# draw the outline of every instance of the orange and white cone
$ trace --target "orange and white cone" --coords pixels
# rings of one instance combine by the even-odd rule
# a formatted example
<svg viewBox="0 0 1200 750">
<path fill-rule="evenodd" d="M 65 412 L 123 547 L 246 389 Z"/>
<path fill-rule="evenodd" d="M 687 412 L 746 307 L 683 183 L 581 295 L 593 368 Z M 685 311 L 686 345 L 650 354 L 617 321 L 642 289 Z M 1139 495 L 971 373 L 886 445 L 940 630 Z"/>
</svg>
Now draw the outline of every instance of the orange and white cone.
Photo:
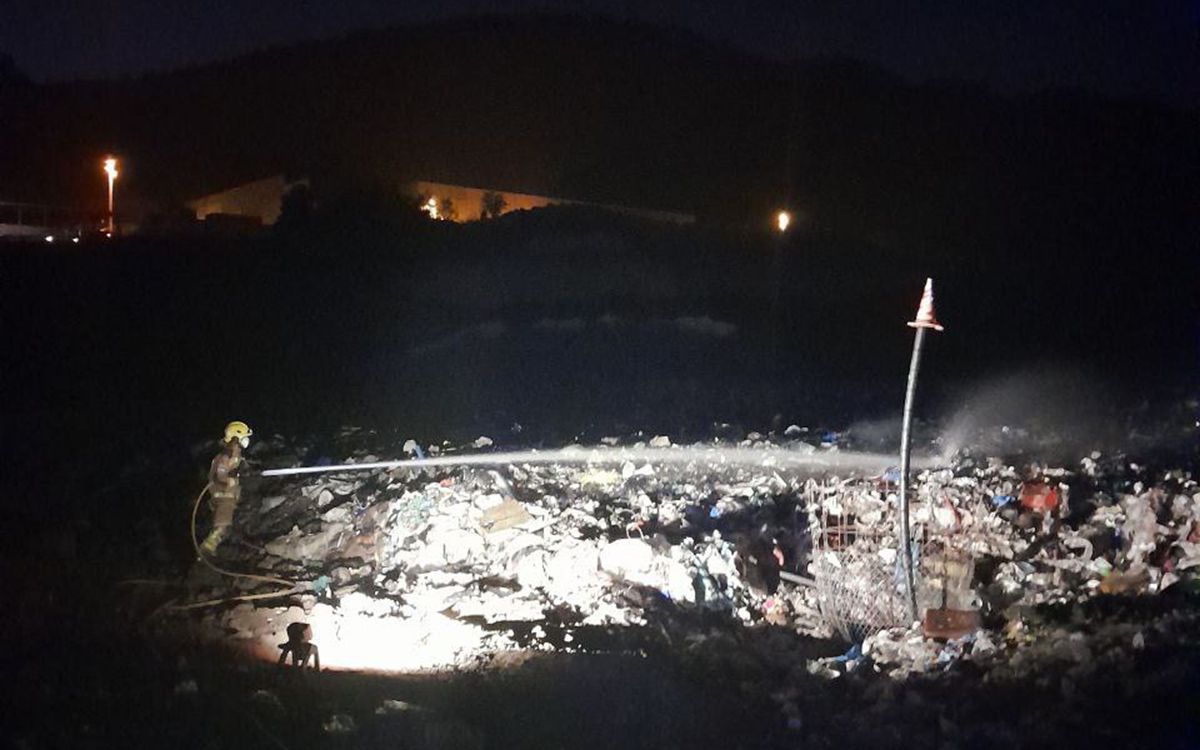
<svg viewBox="0 0 1200 750">
<path fill-rule="evenodd" d="M 915 328 L 927 328 L 942 332 L 944 328 L 935 318 L 932 279 L 927 277 L 915 320 L 907 323 L 908 326 Z"/>
</svg>

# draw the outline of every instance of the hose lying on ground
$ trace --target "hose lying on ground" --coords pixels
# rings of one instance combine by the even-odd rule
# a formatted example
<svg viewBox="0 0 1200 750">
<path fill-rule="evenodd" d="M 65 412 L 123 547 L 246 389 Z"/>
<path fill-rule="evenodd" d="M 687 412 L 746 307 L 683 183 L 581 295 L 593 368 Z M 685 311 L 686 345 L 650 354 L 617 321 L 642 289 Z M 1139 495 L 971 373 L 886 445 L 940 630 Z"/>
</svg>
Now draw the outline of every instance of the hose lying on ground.
<svg viewBox="0 0 1200 750">
<path fill-rule="evenodd" d="M 172 606 L 171 610 L 184 610 L 198 608 L 236 601 L 248 601 L 273 598 L 301 592 L 305 586 L 282 578 L 248 573 L 241 573 L 225 569 L 215 564 L 206 558 L 196 536 L 196 520 L 199 506 L 204 496 L 211 488 L 211 484 L 206 484 L 195 500 L 191 516 L 191 539 L 198 558 L 203 564 L 219 574 L 235 578 L 242 578 L 280 584 L 288 588 L 279 591 L 222 598 Z"/>
</svg>

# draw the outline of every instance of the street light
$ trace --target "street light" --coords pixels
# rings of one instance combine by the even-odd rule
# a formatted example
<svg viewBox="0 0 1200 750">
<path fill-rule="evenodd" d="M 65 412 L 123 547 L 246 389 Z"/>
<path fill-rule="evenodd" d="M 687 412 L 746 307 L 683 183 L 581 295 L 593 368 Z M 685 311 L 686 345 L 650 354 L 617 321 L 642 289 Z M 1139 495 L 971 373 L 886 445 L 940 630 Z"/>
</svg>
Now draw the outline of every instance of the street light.
<svg viewBox="0 0 1200 750">
<path fill-rule="evenodd" d="M 117 161 L 114 157 L 109 157 L 104 160 L 104 171 L 107 175 L 108 181 L 108 227 L 107 231 L 111 235 L 115 230 L 114 197 L 114 182 L 119 173 L 117 169 Z"/>
<path fill-rule="evenodd" d="M 788 228 L 792 220 L 790 213 L 786 211 L 780 211 L 777 215 L 777 227 L 780 232 L 785 232 Z"/>
</svg>

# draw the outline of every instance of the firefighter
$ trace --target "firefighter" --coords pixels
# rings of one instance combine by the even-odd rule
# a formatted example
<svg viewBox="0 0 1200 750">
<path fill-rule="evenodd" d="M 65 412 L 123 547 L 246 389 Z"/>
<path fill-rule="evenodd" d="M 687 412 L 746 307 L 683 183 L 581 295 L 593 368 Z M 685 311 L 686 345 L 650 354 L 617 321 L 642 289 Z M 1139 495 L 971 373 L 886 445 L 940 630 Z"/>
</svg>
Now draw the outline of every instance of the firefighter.
<svg viewBox="0 0 1200 750">
<path fill-rule="evenodd" d="M 233 421 L 226 426 L 221 451 L 212 461 L 209 472 L 210 504 L 213 513 L 212 529 L 202 545 L 202 550 L 207 554 L 212 555 L 226 535 L 231 525 L 240 496 L 239 472 L 242 464 L 242 451 L 249 446 L 249 441 L 252 431 L 247 424 L 241 421 Z"/>
</svg>

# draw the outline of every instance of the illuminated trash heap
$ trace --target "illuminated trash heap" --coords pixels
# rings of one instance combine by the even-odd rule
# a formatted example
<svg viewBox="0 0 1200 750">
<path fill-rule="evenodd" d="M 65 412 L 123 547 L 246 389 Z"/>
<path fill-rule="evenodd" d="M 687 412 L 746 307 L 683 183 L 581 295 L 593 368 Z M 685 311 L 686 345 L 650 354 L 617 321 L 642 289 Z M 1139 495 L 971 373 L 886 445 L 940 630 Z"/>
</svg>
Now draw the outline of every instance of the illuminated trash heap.
<svg viewBox="0 0 1200 750">
<path fill-rule="evenodd" d="M 654 465 L 608 446 L 613 462 L 506 463 L 493 472 L 458 466 L 305 476 L 263 486 L 263 499 L 242 507 L 239 569 L 271 571 L 301 582 L 328 578 L 328 592 L 204 611 L 206 629 L 220 639 L 228 634 L 273 660 L 286 623 L 303 618 L 321 633 L 322 661 L 332 667 L 410 671 L 468 666 L 501 650 L 576 650 L 567 636 L 585 627 L 611 630 L 695 627 L 672 641 L 704 647 L 714 624 L 782 627 L 800 635 L 828 637 L 832 632 L 858 643 L 881 670 L 897 675 L 923 671 L 963 650 L 961 637 L 941 646 L 907 617 L 894 527 L 897 507 L 894 472 L 829 469 L 799 473 L 780 468 L 794 455 L 847 456 L 847 452 L 755 438 L 746 442 L 761 452 L 755 466 L 730 461 L 748 446 L 673 446 L 661 450 L 688 460 Z M 1092 505 L 1068 492 L 1070 469 L 1041 467 L 1037 474 L 1059 499 L 1041 514 L 1017 502 L 1026 472 L 997 459 L 966 458 L 915 473 L 911 501 L 919 609 L 984 610 L 1003 619 L 1033 605 L 1085 600 L 1106 590 L 1155 593 L 1194 576 L 1200 565 L 1200 488 L 1187 472 L 1132 474 L 1129 462 L 1091 455 L 1078 470 L 1099 488 Z M 811 574 L 812 586 L 788 580 L 774 591 L 756 570 L 765 553 L 751 544 L 764 534 L 775 541 L 788 573 Z M 998 632 L 967 635 L 976 644 L 1001 642 Z M 989 559 L 986 581 L 971 572 L 974 562 Z M 276 446 L 265 448 L 292 457 L 307 451 Z M 811 529 L 812 549 L 793 543 Z M 688 627 L 687 612 L 722 614 L 699 617 Z M 1115 539 L 1121 546 L 1103 548 L 1096 540 Z M 352 456 L 361 463 L 372 459 L 365 451 Z M 196 590 L 196 600 L 221 594 Z"/>
</svg>

